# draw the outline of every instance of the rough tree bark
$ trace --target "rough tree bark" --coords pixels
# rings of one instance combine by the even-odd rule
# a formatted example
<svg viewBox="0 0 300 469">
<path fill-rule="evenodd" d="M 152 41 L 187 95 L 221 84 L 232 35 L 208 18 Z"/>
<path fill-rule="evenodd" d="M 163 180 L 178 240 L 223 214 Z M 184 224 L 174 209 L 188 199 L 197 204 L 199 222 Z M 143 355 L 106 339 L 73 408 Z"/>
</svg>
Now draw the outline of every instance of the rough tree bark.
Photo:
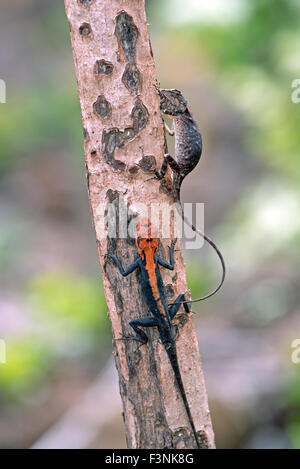
<svg viewBox="0 0 300 469">
<path fill-rule="evenodd" d="M 109 252 L 115 252 L 125 267 L 136 258 L 135 240 L 103 236 L 101 225 L 104 217 L 99 208 L 104 203 L 114 205 L 119 216 L 122 209 L 121 198 L 125 196 L 132 213 L 138 213 L 138 203 L 172 203 L 169 174 L 167 181 L 149 180 L 149 172 L 162 164 L 165 141 L 156 77 L 155 65 L 148 33 L 144 0 L 64 0 L 68 18 L 83 122 L 86 171 L 91 208 L 96 234 L 104 286 L 114 338 L 131 334 L 128 324 L 130 319 L 149 315 L 142 296 L 138 275 L 134 273 L 125 279 L 121 277 L 115 265 L 107 260 L 104 255 Z M 147 330 L 150 340 L 134 354 L 135 344 L 130 341 L 113 341 L 114 355 L 119 376 L 120 392 L 122 397 L 127 444 L 131 448 L 193 448 L 195 443 L 167 356 L 159 340 L 156 330 Z M 178 328 L 177 345 L 182 376 L 195 423 L 203 448 L 214 448 L 214 438 L 192 314 L 186 315 L 181 309 L 175 320 Z M 163 270 L 162 274 L 170 300 L 187 289 L 183 257 L 180 249 L 175 255 L 175 273 Z M 161 240 L 161 254 L 168 258 L 168 240 Z M 101 395 L 95 404 L 101 406 Z"/>
</svg>

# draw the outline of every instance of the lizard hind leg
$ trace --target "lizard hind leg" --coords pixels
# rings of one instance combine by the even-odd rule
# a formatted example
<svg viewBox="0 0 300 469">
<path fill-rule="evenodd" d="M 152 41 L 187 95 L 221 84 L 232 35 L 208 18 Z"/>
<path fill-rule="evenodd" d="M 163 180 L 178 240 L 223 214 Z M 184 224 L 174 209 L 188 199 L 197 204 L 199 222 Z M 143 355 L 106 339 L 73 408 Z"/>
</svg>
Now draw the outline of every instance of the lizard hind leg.
<svg viewBox="0 0 300 469">
<path fill-rule="evenodd" d="M 169 313 L 171 320 L 174 318 L 179 309 L 181 305 L 182 303 L 186 312 L 187 313 L 191 312 L 189 303 L 185 302 L 185 303 L 182 302 L 186 301 L 185 296 L 184 294 L 179 294 L 178 296 L 172 305 L 170 305 L 169 309 Z"/>
<path fill-rule="evenodd" d="M 148 337 L 146 334 L 140 327 L 154 327 L 158 326 L 158 322 L 157 322 L 156 318 L 146 317 L 147 318 L 142 318 L 134 319 L 129 322 L 129 325 L 133 328 L 137 335 L 135 336 L 124 336 L 117 339 L 115 340 L 133 340 L 139 342 L 139 344 L 134 351 L 136 352 L 140 347 L 148 342 Z"/>
</svg>

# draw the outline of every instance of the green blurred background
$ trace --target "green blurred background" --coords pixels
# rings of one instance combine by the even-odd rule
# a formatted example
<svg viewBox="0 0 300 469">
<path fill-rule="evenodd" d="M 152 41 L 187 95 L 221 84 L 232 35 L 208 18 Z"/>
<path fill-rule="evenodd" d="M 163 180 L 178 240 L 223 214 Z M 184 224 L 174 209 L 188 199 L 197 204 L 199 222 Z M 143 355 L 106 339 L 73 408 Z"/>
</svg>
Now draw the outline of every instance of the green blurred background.
<svg viewBox="0 0 300 469">
<path fill-rule="evenodd" d="M 183 201 L 205 202 L 205 229 L 223 250 L 228 270 L 226 283 L 222 291 L 212 299 L 194 307 L 199 346 L 202 357 L 217 446 L 224 448 L 300 448 L 300 365 L 292 362 L 292 341 L 300 337 L 299 292 L 299 258 L 300 106 L 291 101 L 292 81 L 300 77 L 300 3 L 294 0 L 212 0 L 205 2 L 194 0 L 148 0 L 147 5 L 150 33 L 161 87 L 179 88 L 187 98 L 203 135 L 204 149 L 202 160 L 183 188 Z M 102 287 L 84 174 L 81 120 L 67 23 L 62 0 L 7 0 L 1 3 L 0 53 L 1 75 L 7 85 L 7 103 L 0 105 L 0 338 L 6 341 L 7 364 L 0 364 L 0 448 L 48 447 L 109 448 L 126 447 L 117 382 L 111 357 L 111 334 Z M 194 297 L 206 293 L 218 279 L 216 257 L 205 246 L 196 257 L 194 251 L 186 253 L 189 284 Z"/>
</svg>

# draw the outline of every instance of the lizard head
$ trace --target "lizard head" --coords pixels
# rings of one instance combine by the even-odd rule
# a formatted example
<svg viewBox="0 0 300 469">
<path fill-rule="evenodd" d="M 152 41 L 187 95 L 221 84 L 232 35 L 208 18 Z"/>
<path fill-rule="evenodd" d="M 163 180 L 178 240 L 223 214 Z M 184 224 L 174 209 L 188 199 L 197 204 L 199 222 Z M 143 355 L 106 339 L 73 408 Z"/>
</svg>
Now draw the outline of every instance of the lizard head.
<svg viewBox="0 0 300 469">
<path fill-rule="evenodd" d="M 151 224 L 150 220 L 146 218 L 142 218 L 138 223 L 136 227 L 137 231 L 136 244 L 140 256 L 144 259 L 145 253 L 152 253 L 153 256 L 158 249 L 158 240 L 155 236 L 155 228 Z"/>
<path fill-rule="evenodd" d="M 188 109 L 187 102 L 179 90 L 173 89 L 163 89 L 159 91 L 161 101 L 160 106 L 162 111 L 170 117 L 179 116 L 177 115 L 184 114 Z"/>
</svg>

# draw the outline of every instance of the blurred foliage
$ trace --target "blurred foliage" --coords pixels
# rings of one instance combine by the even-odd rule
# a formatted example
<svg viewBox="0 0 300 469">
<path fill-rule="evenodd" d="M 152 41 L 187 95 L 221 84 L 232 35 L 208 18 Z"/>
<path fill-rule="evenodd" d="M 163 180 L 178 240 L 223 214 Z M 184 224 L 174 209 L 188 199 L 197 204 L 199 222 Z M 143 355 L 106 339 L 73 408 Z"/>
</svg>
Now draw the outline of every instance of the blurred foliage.
<svg viewBox="0 0 300 469">
<path fill-rule="evenodd" d="M 76 347 L 80 347 L 86 336 L 97 337 L 108 332 L 108 328 L 107 307 L 103 291 L 99 282 L 89 278 L 77 276 L 69 273 L 54 272 L 40 275 L 35 278 L 31 279 L 29 286 L 29 300 L 34 309 L 34 314 L 40 322 L 50 323 L 55 322 L 58 326 L 62 340 L 68 341 L 68 336 L 75 345 L 80 338 L 80 342 Z"/>
<path fill-rule="evenodd" d="M 0 113 L 0 138 L 1 142 L 0 153 L 0 176 L 4 170 L 13 167 L 15 160 L 24 157 L 38 157 L 40 148 L 45 145 L 51 145 L 55 141 L 55 146 L 59 145 L 63 147 L 68 145 L 71 152 L 76 155 L 82 154 L 83 142 L 79 103 L 76 89 L 69 86 L 65 88 L 56 88 L 50 82 L 47 87 L 40 85 L 33 88 L 18 96 L 11 96 L 10 105 L 5 108 L 5 113 Z"/>
<path fill-rule="evenodd" d="M 21 398 L 43 380 L 56 361 L 66 359 L 81 357 L 98 349 L 100 343 L 104 344 L 110 331 L 106 303 L 103 291 L 96 281 L 69 273 L 54 272 L 41 274 L 30 280 L 26 297 L 27 308 L 30 312 L 29 316 L 33 324 L 29 332 L 24 331 L 22 335 L 7 340 L 7 363 L 0 368 L 0 386 L 2 395 L 12 398 Z"/>
<path fill-rule="evenodd" d="M 0 273 L 0 279 L 4 273 L 5 274 L 6 270 L 11 264 L 14 258 L 16 238 L 15 234 L 10 231 L 6 226 L 0 228 L 0 264 L 1 268 Z"/>
<path fill-rule="evenodd" d="M 300 447 L 300 382 L 299 375 L 296 375 L 290 382 L 286 392 L 287 403 L 288 413 L 286 421 L 286 425 L 287 433 L 291 441 L 292 447 L 299 449 Z"/>
<path fill-rule="evenodd" d="M 277 256 L 284 255 L 285 261 L 289 263 L 291 269 L 298 270 L 299 254 L 300 221 L 298 216 L 300 209 L 300 199 L 296 188 L 285 180 L 281 181 L 276 177 L 268 177 L 254 187 L 245 191 L 244 196 L 233 209 L 228 217 L 228 222 L 223 228 L 223 234 L 227 244 L 227 252 L 233 260 L 233 266 L 240 275 L 259 268 L 269 259 Z M 233 233 L 229 225 L 239 227 Z"/>
<path fill-rule="evenodd" d="M 71 60 L 67 60 L 67 69 L 60 67 L 59 74 L 55 64 L 59 64 L 59 57 L 63 64 L 64 51 L 70 56 L 70 43 L 68 22 L 64 10 L 63 2 L 55 3 L 41 6 L 38 17 L 33 16 L 32 21 L 34 25 L 32 32 L 33 47 L 40 43 L 45 55 L 49 55 L 46 81 L 38 80 L 29 86 L 24 86 L 18 83 L 18 89 L 8 89 L 8 102 L 6 106 L 1 107 L 0 120 L 0 179 L 5 170 L 12 169 L 20 158 L 27 157 L 38 158 L 40 149 L 48 145 L 53 145 L 61 149 L 66 148 L 76 157 L 82 156 L 83 150 L 83 139 L 80 110 L 76 82 L 73 71 Z M 67 84 L 62 84 L 62 77 L 68 77 Z"/>
<path fill-rule="evenodd" d="M 59 50 L 66 49 L 69 57 L 71 47 L 70 40 L 70 34 L 69 27 L 67 19 L 63 2 L 52 2 L 39 17 L 38 26 L 39 30 L 38 31 L 39 37 L 47 38 L 47 44 L 50 49 Z"/>
<path fill-rule="evenodd" d="M 298 19 L 300 11 L 299 3 L 292 0 L 248 0 L 244 16 L 237 22 L 221 24 L 191 23 L 171 30 L 171 42 L 179 46 L 179 51 L 193 50 L 195 59 L 200 58 L 217 70 L 215 81 L 219 92 L 223 89 L 223 98 L 243 110 L 249 126 L 245 139 L 252 152 L 256 155 L 262 155 L 271 168 L 287 175 L 298 185 L 300 180 L 300 166 L 299 162 L 300 140 L 299 124 L 300 106 L 291 102 L 291 83 L 298 75 L 300 55 L 300 25 Z"/>
<path fill-rule="evenodd" d="M 187 264 L 186 275 L 188 287 L 191 292 L 191 298 L 194 299 L 199 298 L 206 295 L 215 288 L 219 279 L 215 278 L 219 271 L 219 270 L 215 268 L 217 263 L 210 261 L 210 263 L 205 260 L 200 260 L 197 262 L 191 256 L 187 256 Z M 202 313 L 207 313 L 210 309 L 211 311 L 212 303 L 207 301 L 204 308 L 200 308 L 201 302 L 194 304 L 192 309 L 199 311 Z M 211 257 L 214 259 L 213 254 Z M 217 274 L 214 272 L 217 270 Z"/>
<path fill-rule="evenodd" d="M 16 338 L 6 341 L 6 354 L 9 359 L 4 366 L 0 367 L 0 389 L 1 387 L 0 397 L 12 399 L 22 399 L 28 393 L 32 391 L 36 386 L 40 384 L 48 369 L 51 351 L 46 344 L 42 342 L 40 338 L 36 336 Z"/>
</svg>

